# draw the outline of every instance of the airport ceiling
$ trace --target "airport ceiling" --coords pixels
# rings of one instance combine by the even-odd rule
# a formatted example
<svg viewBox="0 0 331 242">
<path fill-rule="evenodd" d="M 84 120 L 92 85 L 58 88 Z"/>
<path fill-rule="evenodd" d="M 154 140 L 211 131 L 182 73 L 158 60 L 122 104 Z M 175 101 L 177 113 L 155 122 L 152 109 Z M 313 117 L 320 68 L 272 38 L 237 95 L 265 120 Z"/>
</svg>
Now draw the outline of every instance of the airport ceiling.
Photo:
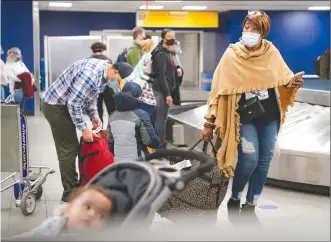
<svg viewBox="0 0 331 242">
<path fill-rule="evenodd" d="M 200 8 L 196 6 L 205 7 L 204 11 L 219 11 L 219 12 L 231 10 L 252 10 L 256 9 L 263 10 L 306 10 L 310 7 L 319 6 L 330 6 L 330 1 L 173 1 L 167 0 L 169 1 L 148 1 L 148 5 L 151 11 L 152 8 L 160 10 L 183 10 L 183 6 L 195 6 L 195 9 Z M 72 7 L 55 7 L 49 6 L 50 1 L 39 1 L 39 10 L 60 11 L 80 11 L 103 12 L 135 12 L 141 8 L 145 3 L 147 1 L 72 1 L 70 2 L 66 0 L 61 3 L 72 3 Z M 57 0 L 53 2 L 59 3 L 60 1 Z"/>
</svg>

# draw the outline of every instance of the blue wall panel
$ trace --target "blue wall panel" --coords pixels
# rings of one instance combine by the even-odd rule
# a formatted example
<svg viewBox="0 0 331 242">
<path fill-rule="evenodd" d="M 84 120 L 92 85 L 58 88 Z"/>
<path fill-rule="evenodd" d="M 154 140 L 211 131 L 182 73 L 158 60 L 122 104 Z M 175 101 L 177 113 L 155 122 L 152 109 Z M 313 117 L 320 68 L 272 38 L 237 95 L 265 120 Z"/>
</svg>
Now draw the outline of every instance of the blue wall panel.
<svg viewBox="0 0 331 242">
<path fill-rule="evenodd" d="M 33 31 L 32 8 L 32 1 L 27 0 L 25 1 L 14 1 L 6 0 L 1 2 L 1 44 L 4 51 L 2 58 L 5 62 L 7 50 L 13 47 L 17 47 L 21 49 L 24 63 L 32 73 L 34 69 L 33 52 Z M 34 113 L 34 97 L 25 101 L 24 111 L 30 113 Z M 6 91 L 8 96 L 8 88 Z"/>
<path fill-rule="evenodd" d="M 269 40 L 277 47 L 290 68 L 295 72 L 304 71 L 308 74 L 314 74 L 314 63 L 317 57 L 323 53 L 330 45 L 330 11 L 268 11 L 267 13 L 271 19 L 272 25 L 270 35 L 266 38 Z M 226 27 L 229 40 L 233 43 L 238 41 L 241 35 L 242 30 L 241 26 L 243 20 L 246 15 L 247 11 L 232 11 L 227 14 L 227 22 Z"/>
<path fill-rule="evenodd" d="M 132 30 L 135 26 L 135 13 L 118 13 L 74 12 L 48 11 L 40 11 L 40 33 L 41 57 L 44 57 L 44 36 L 76 36 L 89 35 L 90 30 L 97 30 L 111 29 Z"/>
</svg>

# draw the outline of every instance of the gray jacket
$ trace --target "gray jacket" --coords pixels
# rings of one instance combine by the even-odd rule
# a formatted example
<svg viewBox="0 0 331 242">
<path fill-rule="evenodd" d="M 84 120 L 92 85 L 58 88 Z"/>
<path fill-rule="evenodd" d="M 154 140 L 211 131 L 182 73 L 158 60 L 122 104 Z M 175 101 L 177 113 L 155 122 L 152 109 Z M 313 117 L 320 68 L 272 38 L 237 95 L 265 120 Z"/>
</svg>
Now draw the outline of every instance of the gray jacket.
<svg viewBox="0 0 331 242">
<path fill-rule="evenodd" d="M 114 97 L 116 108 L 115 112 L 109 117 L 108 130 L 108 139 L 109 148 L 115 157 L 116 161 L 125 159 L 134 160 L 140 156 L 142 152 L 147 154 L 147 146 L 154 148 L 158 148 L 161 142 L 156 134 L 149 117 L 148 113 L 140 109 L 141 101 L 124 93 L 120 92 L 115 94 Z"/>
</svg>

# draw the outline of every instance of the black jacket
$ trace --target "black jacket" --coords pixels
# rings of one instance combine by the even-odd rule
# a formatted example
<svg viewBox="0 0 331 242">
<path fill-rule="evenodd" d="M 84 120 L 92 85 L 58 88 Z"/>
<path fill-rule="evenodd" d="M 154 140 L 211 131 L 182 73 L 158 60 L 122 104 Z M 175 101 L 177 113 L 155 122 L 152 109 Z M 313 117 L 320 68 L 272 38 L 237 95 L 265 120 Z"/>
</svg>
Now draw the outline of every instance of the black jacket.
<svg viewBox="0 0 331 242">
<path fill-rule="evenodd" d="M 171 96 L 171 93 L 175 90 L 176 86 L 176 67 L 174 63 L 173 57 L 170 51 L 163 47 L 157 47 L 152 51 L 153 71 L 154 75 L 155 73 L 155 78 L 153 82 L 153 90 L 158 91 L 163 93 L 165 97 L 170 96 Z"/>
<path fill-rule="evenodd" d="M 171 94 L 173 100 L 173 104 L 176 105 L 181 105 L 180 87 L 182 83 L 183 79 L 184 71 L 182 67 L 178 65 L 176 67 L 176 72 L 175 87 L 174 91 Z M 182 71 L 182 76 L 179 77 L 177 73 L 177 69 L 179 69 L 179 67 Z M 174 58 L 176 58 L 176 53 L 172 53 Z"/>
<path fill-rule="evenodd" d="M 93 55 L 89 58 L 92 58 L 104 60 L 108 60 L 110 63 L 111 64 L 112 64 L 112 60 L 106 56 L 104 55 Z"/>
</svg>

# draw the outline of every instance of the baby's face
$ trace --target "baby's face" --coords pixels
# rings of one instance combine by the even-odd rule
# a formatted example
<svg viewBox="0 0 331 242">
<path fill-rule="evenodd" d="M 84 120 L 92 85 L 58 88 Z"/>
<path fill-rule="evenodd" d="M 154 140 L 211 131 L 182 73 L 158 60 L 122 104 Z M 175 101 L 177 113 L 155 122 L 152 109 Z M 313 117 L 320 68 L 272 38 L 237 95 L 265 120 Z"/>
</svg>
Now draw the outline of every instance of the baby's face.
<svg viewBox="0 0 331 242">
<path fill-rule="evenodd" d="M 94 190 L 89 190 L 84 192 L 78 197 L 71 202 L 68 206 L 65 212 L 67 219 L 67 227 L 68 231 L 83 231 L 87 229 L 99 229 L 107 225 L 107 224 L 112 207 L 112 203 L 109 199 L 99 192 Z"/>
</svg>

